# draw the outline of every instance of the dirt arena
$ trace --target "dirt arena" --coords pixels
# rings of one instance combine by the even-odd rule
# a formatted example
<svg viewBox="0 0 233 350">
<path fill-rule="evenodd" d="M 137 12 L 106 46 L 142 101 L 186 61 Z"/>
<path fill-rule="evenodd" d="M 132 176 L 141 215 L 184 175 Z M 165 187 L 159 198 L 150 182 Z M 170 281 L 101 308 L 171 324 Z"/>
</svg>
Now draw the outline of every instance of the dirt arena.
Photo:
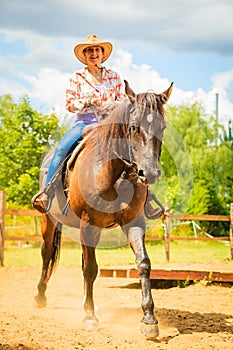
<svg viewBox="0 0 233 350">
<path fill-rule="evenodd" d="M 128 350 L 133 349 L 148 350 L 152 349 L 181 350 L 199 349 L 208 350 L 233 350 L 233 289 L 219 286 L 206 286 L 200 283 L 184 288 L 152 289 L 160 331 L 159 337 L 155 340 L 146 339 L 139 333 L 139 322 L 143 315 L 140 307 L 141 299 L 141 292 L 138 288 L 138 280 L 121 278 L 98 278 L 95 287 L 96 314 L 100 322 L 99 329 L 91 332 L 82 329 L 82 321 L 84 314 L 82 307 L 82 275 L 80 269 L 58 267 L 49 284 L 47 293 L 48 305 L 46 309 L 37 309 L 33 307 L 33 298 L 36 293 L 36 287 L 40 273 L 40 269 L 34 268 L 10 269 L 4 268 L 0 269 L 0 350 L 7 350 L 92 350 Z"/>
</svg>

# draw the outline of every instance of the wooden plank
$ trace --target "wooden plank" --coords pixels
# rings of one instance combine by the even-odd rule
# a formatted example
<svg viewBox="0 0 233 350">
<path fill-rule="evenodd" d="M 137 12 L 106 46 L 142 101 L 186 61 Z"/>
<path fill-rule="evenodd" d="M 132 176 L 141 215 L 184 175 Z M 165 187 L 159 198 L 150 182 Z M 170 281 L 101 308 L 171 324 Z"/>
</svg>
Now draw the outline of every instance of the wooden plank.
<svg viewBox="0 0 233 350">
<path fill-rule="evenodd" d="M 5 214 L 6 215 L 24 216 L 33 216 L 40 217 L 41 215 L 42 214 L 37 211 L 32 209 L 33 210 L 27 209 L 29 210 L 19 209 L 6 209 Z"/>
<path fill-rule="evenodd" d="M 41 242 L 43 241 L 42 236 L 5 236 L 5 240 L 12 241 L 30 242 Z M 61 240 L 63 241 L 61 242 L 73 242 L 73 240 L 65 236 L 62 236 Z"/>
<path fill-rule="evenodd" d="M 29 242 L 42 242 L 42 237 L 40 236 L 7 236 L 6 235 L 5 240 L 10 241 Z"/>
<path fill-rule="evenodd" d="M 231 203 L 230 208 L 230 259 L 233 260 L 233 203 Z"/>
<path fill-rule="evenodd" d="M 229 282 L 233 282 L 233 273 L 229 272 L 206 271 L 182 270 L 173 270 L 169 271 L 165 270 L 152 270 L 151 273 L 151 279 L 155 279 L 174 280 L 204 280 L 208 281 Z"/>
<path fill-rule="evenodd" d="M 180 240 L 193 241 L 228 241 L 230 240 L 229 236 L 213 237 L 175 237 L 171 236 L 170 239 L 171 240 L 178 240 L 176 241 Z"/>
<path fill-rule="evenodd" d="M 121 277 L 126 278 L 128 277 L 128 270 L 118 269 L 120 270 L 115 270 L 115 274 L 114 277 L 115 277 L 123 278 Z"/>
<path fill-rule="evenodd" d="M 173 237 L 174 236 L 170 237 L 171 242 L 172 241 L 180 241 L 178 240 L 185 241 L 228 241 L 231 239 L 230 238 L 225 236 L 221 237 L 215 237 L 211 238 L 207 237 Z M 43 237 L 35 235 L 37 236 L 5 236 L 5 242 L 6 240 L 11 241 L 24 241 L 35 242 L 42 241 L 42 238 Z M 164 239 L 165 238 L 154 237 L 156 238 L 150 237 L 146 237 L 146 241 L 163 241 Z M 62 240 L 65 242 L 72 242 L 74 241 L 70 238 L 63 235 L 62 236 Z"/>
<path fill-rule="evenodd" d="M 171 236 L 170 239 L 172 241 L 180 241 L 178 240 L 185 241 L 229 241 L 230 239 L 231 238 L 227 236 L 217 237 L 209 238 L 211 237 L 179 237 Z M 14 241 L 37 241 L 42 240 L 41 236 L 7 236 L 6 234 L 5 239 L 5 240 Z M 146 237 L 146 241 L 162 241 L 165 239 L 162 237 Z M 64 241 L 73 241 L 72 239 L 65 236 L 61 236 Z M 104 241 L 107 241 L 105 238 Z M 7 229 L 5 226 L 5 230 Z"/>
<path fill-rule="evenodd" d="M 206 271 L 188 270 L 175 270 L 151 269 L 151 279 L 160 280 L 180 280 L 187 281 L 202 280 L 216 282 L 233 283 L 233 272 Z M 113 268 L 106 268 L 102 267 L 99 271 L 99 277 L 120 277 L 135 278 L 139 278 L 138 271 L 135 269 Z"/>
<path fill-rule="evenodd" d="M 166 222 L 165 228 L 164 239 L 165 245 L 166 261 L 169 261 L 170 259 L 170 235 L 171 227 L 170 212 L 171 208 L 170 205 L 170 201 L 167 201 L 166 205 L 166 209 L 165 224 Z"/>
<path fill-rule="evenodd" d="M 184 214 L 171 214 L 170 217 L 173 220 L 188 220 L 207 221 L 225 221 L 230 222 L 230 216 L 218 215 L 208 215 Z M 27 216 L 36 216 L 40 217 L 41 215 L 42 214 L 37 211 L 32 209 L 25 209 L 27 210 L 21 209 L 6 209 L 5 215 Z M 161 218 L 159 219 L 164 219 L 162 218 Z"/>
<path fill-rule="evenodd" d="M 100 276 L 103 277 L 116 277 L 116 275 L 114 275 L 114 270 L 108 269 L 103 269 L 105 270 L 100 270 Z"/>
<path fill-rule="evenodd" d="M 204 215 L 188 214 L 171 214 L 170 217 L 174 220 L 189 220 L 206 221 L 225 221 L 229 222 L 230 220 L 230 216 L 216 215 L 207 215 L 209 214 Z"/>
<path fill-rule="evenodd" d="M 5 232 L 5 220 L 6 202 L 6 192 L 2 190 L 0 192 L 0 265 L 3 266 L 4 266 L 4 250 Z"/>
</svg>

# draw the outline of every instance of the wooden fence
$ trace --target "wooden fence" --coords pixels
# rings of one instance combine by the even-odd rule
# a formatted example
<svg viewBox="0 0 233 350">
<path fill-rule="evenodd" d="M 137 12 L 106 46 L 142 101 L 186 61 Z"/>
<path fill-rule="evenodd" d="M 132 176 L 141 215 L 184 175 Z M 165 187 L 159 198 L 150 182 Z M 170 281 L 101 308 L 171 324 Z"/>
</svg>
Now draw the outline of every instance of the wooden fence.
<svg viewBox="0 0 233 350">
<path fill-rule="evenodd" d="M 166 204 L 165 229 L 164 241 L 165 245 L 166 259 L 168 262 L 170 259 L 170 240 L 182 240 L 188 238 L 180 237 L 170 237 L 171 227 L 171 221 L 175 220 L 179 220 L 186 221 L 184 220 L 209 221 L 221 221 L 230 223 L 229 237 L 204 238 L 200 238 L 194 237 L 188 239 L 199 240 L 208 240 L 206 239 L 213 240 L 215 239 L 218 240 L 226 239 L 230 241 L 230 259 L 233 260 L 233 203 L 231 203 L 230 208 L 230 216 L 214 215 L 206 215 L 184 214 L 172 214 L 169 201 Z M 4 243 L 6 239 L 15 240 L 22 240 L 22 237 L 5 237 L 5 215 L 24 216 L 31 216 L 36 218 L 41 216 L 41 214 L 35 210 L 8 209 L 6 209 L 6 195 L 4 191 L 0 191 L 0 265 L 4 266 Z M 23 240 L 28 241 L 41 241 L 41 237 L 34 237 L 23 237 Z M 71 241 L 68 238 L 63 241 Z M 155 238 L 150 238 L 148 239 L 152 240 Z"/>
</svg>

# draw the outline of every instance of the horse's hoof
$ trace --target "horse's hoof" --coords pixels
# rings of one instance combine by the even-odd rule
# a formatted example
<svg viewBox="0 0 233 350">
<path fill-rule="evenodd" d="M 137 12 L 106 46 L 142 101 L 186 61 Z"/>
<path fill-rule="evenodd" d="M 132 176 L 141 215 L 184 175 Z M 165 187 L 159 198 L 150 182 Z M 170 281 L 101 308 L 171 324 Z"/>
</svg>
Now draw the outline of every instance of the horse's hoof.
<svg viewBox="0 0 233 350">
<path fill-rule="evenodd" d="M 84 325 L 85 330 L 90 331 L 95 330 L 99 325 L 99 321 L 95 318 L 91 318 L 93 319 L 84 319 L 83 323 L 83 327 Z"/>
<path fill-rule="evenodd" d="M 150 324 L 141 323 L 140 326 L 140 330 L 143 335 L 149 338 L 157 338 L 159 335 L 159 331 L 158 324 L 154 324 L 148 325 Z"/>
<path fill-rule="evenodd" d="M 34 298 L 34 304 L 33 302 L 34 307 L 39 308 L 43 308 L 47 306 L 47 299 L 45 296 L 44 298 L 40 297 L 37 295 Z"/>
</svg>

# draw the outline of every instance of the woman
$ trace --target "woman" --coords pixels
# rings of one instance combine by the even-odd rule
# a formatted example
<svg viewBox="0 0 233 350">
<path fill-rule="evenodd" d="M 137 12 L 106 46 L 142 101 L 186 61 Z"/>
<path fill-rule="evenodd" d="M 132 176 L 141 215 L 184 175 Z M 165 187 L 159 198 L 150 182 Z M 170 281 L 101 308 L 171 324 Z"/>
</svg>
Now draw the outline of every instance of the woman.
<svg viewBox="0 0 233 350">
<path fill-rule="evenodd" d="M 41 212 L 46 212 L 49 210 L 54 193 L 54 186 L 56 185 L 53 181 L 53 176 L 59 168 L 67 156 L 75 147 L 82 138 L 82 132 L 85 126 L 91 124 L 98 123 L 98 119 L 113 109 L 127 98 L 124 92 L 124 88 L 119 75 L 115 72 L 102 66 L 102 63 L 108 59 L 112 51 L 112 44 L 109 42 L 102 42 L 96 34 L 90 34 L 85 38 L 84 42 L 75 46 L 74 52 L 79 61 L 83 63 L 85 67 L 75 72 L 71 77 L 69 81 L 69 85 L 66 90 L 66 107 L 69 112 L 76 113 L 76 120 L 74 126 L 64 135 L 55 151 L 49 166 L 48 172 L 44 189 L 32 198 L 32 205 Z"/>
<path fill-rule="evenodd" d="M 52 200 L 54 196 L 54 190 L 56 186 L 56 176 L 53 177 L 67 156 L 75 147 L 82 138 L 82 132 L 85 126 L 91 124 L 98 123 L 98 119 L 100 119 L 116 107 L 120 103 L 127 99 L 119 74 L 102 66 L 102 63 L 108 59 L 112 51 L 112 44 L 109 42 L 102 42 L 96 34 L 90 34 L 85 38 L 84 42 L 75 46 L 74 52 L 78 60 L 86 66 L 75 72 L 71 77 L 69 81 L 69 85 L 66 91 L 66 107 L 69 112 L 76 113 L 76 120 L 74 126 L 64 135 L 55 151 L 49 166 L 48 172 L 44 189 L 37 194 L 32 199 L 32 205 L 41 212 L 47 212 L 50 208 Z"/>
</svg>

